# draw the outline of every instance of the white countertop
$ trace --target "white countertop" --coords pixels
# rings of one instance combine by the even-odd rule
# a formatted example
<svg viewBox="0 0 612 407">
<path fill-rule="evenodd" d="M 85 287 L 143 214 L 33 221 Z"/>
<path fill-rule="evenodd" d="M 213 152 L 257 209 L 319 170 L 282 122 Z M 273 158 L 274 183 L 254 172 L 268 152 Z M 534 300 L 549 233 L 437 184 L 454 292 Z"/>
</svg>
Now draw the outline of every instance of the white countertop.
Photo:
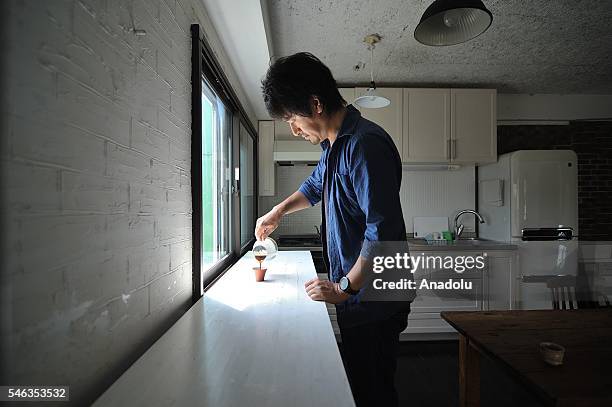
<svg viewBox="0 0 612 407">
<path fill-rule="evenodd" d="M 270 262 L 265 282 L 256 283 L 252 269 L 256 264 L 250 251 L 243 257 L 214 284 L 196 304 L 139 359 L 96 401 L 95 406 L 256 406 L 343 406 L 354 407 L 354 403 L 325 304 L 310 300 L 304 290 L 304 282 L 316 276 L 310 253 L 305 251 L 278 252 L 276 258 Z"/>
</svg>

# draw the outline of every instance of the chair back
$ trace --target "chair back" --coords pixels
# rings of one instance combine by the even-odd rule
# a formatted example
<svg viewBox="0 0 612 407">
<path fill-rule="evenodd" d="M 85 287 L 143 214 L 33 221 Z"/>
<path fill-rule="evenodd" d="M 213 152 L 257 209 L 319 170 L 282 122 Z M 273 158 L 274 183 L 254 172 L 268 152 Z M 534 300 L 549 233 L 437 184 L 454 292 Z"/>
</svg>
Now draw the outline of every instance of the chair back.
<svg viewBox="0 0 612 407">
<path fill-rule="evenodd" d="M 553 308 L 557 310 L 561 309 L 565 310 L 568 309 L 572 310 L 577 309 L 576 292 L 576 276 L 565 275 L 563 276 L 558 276 L 550 277 L 547 281 L 547 287 L 550 289 L 552 298 Z M 576 309 L 574 306 L 576 303 Z"/>
</svg>

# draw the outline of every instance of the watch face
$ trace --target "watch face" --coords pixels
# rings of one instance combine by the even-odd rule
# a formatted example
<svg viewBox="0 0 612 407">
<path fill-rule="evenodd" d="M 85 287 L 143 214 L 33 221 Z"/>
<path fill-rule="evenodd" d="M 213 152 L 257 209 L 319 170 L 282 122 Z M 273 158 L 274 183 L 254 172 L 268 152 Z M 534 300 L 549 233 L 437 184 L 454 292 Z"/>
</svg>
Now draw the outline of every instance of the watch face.
<svg viewBox="0 0 612 407">
<path fill-rule="evenodd" d="M 349 281 L 347 277 L 342 277 L 339 282 L 340 289 L 344 291 L 348 289 L 349 285 Z"/>
</svg>

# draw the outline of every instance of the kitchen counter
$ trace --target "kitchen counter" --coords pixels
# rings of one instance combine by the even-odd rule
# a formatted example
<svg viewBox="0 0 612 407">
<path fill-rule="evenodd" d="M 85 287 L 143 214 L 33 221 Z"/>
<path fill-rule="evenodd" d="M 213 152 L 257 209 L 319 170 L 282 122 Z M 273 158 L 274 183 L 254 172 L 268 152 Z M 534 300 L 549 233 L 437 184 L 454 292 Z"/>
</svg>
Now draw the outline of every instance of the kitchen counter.
<svg viewBox="0 0 612 407">
<path fill-rule="evenodd" d="M 476 240 L 440 241 L 427 241 L 423 239 L 418 239 L 408 238 L 409 249 L 423 251 L 476 251 L 499 250 L 515 250 L 519 247 L 513 242 L 505 242 L 489 240 Z"/>
<path fill-rule="evenodd" d="M 307 251 L 311 252 L 313 251 L 318 252 L 322 252 L 322 246 L 303 246 L 297 247 L 279 246 L 279 251 Z"/>
<path fill-rule="evenodd" d="M 504 242 L 488 240 L 445 241 L 434 241 L 428 242 L 422 239 L 408 239 L 409 248 L 413 250 L 432 251 L 472 251 L 495 250 L 517 250 L 518 248 L 517 244 L 513 242 Z M 301 251 L 305 250 L 312 251 L 322 251 L 322 246 L 314 246 L 310 247 L 305 246 L 303 247 L 279 247 L 279 251 Z"/>
<path fill-rule="evenodd" d="M 119 405 L 142 406 L 243 406 L 355 406 L 324 302 L 310 301 L 304 290 L 304 282 L 316 276 L 310 253 L 305 251 L 278 252 L 276 259 L 270 260 L 265 282 L 255 283 L 252 267 L 256 264 L 250 251 L 245 255 L 217 281 L 193 307 L 186 313 L 96 401 L 95 406 L 115 406 Z"/>
</svg>

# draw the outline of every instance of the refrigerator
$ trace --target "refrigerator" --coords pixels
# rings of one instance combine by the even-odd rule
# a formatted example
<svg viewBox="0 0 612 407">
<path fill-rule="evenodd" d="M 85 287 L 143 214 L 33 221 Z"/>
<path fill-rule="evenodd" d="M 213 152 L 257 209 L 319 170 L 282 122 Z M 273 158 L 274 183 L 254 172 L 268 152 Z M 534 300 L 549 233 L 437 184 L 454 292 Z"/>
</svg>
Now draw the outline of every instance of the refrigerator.
<svg viewBox="0 0 612 407">
<path fill-rule="evenodd" d="M 478 210 L 486 222 L 479 225 L 479 234 L 481 238 L 515 243 L 519 248 L 519 272 L 515 303 L 519 309 L 553 309 L 552 294 L 546 283 L 551 277 L 567 275 L 576 276 L 578 269 L 578 237 L 577 155 L 572 150 L 520 150 L 498 156 L 498 162 L 478 167 Z"/>
</svg>

